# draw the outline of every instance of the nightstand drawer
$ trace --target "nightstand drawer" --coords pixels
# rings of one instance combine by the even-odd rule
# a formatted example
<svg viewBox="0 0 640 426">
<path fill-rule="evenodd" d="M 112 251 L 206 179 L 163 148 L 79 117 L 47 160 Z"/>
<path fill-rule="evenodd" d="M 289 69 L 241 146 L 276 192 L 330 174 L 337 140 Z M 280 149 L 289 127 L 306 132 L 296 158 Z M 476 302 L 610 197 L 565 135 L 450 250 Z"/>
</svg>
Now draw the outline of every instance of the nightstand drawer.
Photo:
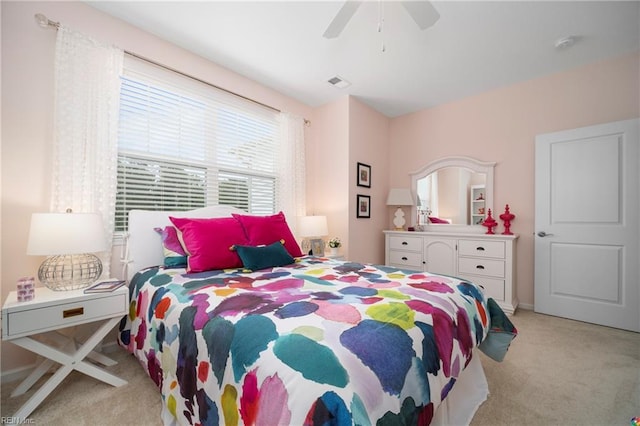
<svg viewBox="0 0 640 426">
<path fill-rule="evenodd" d="M 13 338 L 95 321 L 102 319 L 111 318 L 120 314 L 124 316 L 127 312 L 127 292 L 119 291 L 107 295 L 64 303 L 52 304 L 45 306 L 35 306 L 31 309 L 27 308 L 5 313 L 6 322 L 2 326 L 7 328 L 3 336 L 9 339 Z"/>
<path fill-rule="evenodd" d="M 491 241 L 469 240 L 459 240 L 459 254 L 462 256 L 472 256 L 496 258 L 505 259 L 505 243 L 500 241 Z"/>
<path fill-rule="evenodd" d="M 390 236 L 389 239 L 389 248 L 392 250 L 422 251 L 422 239 L 418 237 L 391 236 Z"/>
<path fill-rule="evenodd" d="M 400 267 L 404 267 L 418 270 L 422 270 L 422 254 L 413 252 L 389 251 L 389 258 L 390 262 L 393 266 Z"/>
<path fill-rule="evenodd" d="M 458 270 L 459 274 L 470 274 L 483 276 L 504 278 L 505 272 L 505 261 L 473 258 L 459 258 L 458 265 Z"/>
</svg>

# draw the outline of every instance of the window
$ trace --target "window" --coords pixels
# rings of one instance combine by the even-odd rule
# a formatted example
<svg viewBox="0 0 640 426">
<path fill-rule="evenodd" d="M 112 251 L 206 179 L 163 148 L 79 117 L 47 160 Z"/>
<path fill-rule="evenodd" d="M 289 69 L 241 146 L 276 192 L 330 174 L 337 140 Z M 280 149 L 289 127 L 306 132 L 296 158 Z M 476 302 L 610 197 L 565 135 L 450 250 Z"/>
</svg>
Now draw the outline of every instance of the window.
<svg viewBox="0 0 640 426">
<path fill-rule="evenodd" d="M 118 146 L 118 172 L 115 227 L 116 232 L 126 230 L 128 211 L 132 209 L 163 210 L 187 210 L 214 204 L 231 205 L 253 214 L 273 214 L 276 208 L 275 200 L 277 184 L 276 155 L 279 143 L 279 130 L 276 112 L 213 87 L 127 55 L 121 89 Z"/>
</svg>

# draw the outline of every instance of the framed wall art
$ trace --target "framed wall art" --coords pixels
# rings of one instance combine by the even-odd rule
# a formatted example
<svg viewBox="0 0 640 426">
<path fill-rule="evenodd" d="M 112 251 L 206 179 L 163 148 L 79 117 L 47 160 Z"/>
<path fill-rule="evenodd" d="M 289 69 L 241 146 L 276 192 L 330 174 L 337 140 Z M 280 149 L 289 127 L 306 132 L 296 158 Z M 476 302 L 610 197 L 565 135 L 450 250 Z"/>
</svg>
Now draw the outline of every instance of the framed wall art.
<svg viewBox="0 0 640 426">
<path fill-rule="evenodd" d="M 357 218 L 370 218 L 370 196 L 358 194 L 357 197 Z"/>
<path fill-rule="evenodd" d="M 371 186 L 371 166 L 363 163 L 357 162 L 357 184 L 358 186 L 370 188 Z"/>
</svg>

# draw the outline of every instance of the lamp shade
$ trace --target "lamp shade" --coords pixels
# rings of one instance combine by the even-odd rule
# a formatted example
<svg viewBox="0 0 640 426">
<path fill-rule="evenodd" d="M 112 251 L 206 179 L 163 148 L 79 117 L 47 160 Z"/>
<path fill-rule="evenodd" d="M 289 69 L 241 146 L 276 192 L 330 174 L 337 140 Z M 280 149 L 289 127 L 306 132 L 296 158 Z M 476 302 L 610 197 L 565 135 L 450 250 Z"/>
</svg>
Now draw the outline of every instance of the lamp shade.
<svg viewBox="0 0 640 426">
<path fill-rule="evenodd" d="M 326 216 L 304 216 L 299 218 L 298 229 L 298 234 L 302 237 L 317 237 L 324 236 L 328 235 L 328 229 Z"/>
<path fill-rule="evenodd" d="M 410 206 L 414 205 L 413 197 L 410 190 L 406 188 L 392 188 L 389 192 L 386 204 L 390 206 Z"/>
<path fill-rule="evenodd" d="M 107 244 L 100 214 L 92 213 L 36 213 L 32 215 L 27 250 L 27 255 L 56 255 L 90 253 L 100 252 L 107 250 Z"/>
</svg>

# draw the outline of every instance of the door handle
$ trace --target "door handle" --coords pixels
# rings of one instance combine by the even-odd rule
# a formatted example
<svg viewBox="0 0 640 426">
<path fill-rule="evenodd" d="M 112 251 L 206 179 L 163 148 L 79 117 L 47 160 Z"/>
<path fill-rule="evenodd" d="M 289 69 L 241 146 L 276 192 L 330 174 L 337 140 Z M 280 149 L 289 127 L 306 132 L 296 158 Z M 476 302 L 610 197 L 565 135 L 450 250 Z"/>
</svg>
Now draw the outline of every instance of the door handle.
<svg viewBox="0 0 640 426">
<path fill-rule="evenodd" d="M 547 233 L 544 231 L 539 231 L 537 234 L 537 236 L 542 237 L 553 236 L 553 234 Z"/>
</svg>

